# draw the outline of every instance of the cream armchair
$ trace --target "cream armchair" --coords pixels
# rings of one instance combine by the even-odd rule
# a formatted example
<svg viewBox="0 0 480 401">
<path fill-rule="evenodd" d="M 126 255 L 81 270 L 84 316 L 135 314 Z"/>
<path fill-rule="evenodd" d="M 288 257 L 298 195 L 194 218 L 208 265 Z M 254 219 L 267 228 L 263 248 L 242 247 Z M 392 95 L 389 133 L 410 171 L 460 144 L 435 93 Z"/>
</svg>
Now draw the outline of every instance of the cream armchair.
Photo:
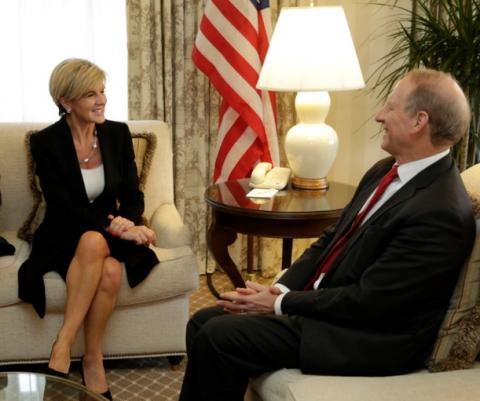
<svg viewBox="0 0 480 401">
<path fill-rule="evenodd" d="M 172 146 L 171 134 L 166 124 L 159 121 L 128 121 L 132 134 L 139 173 L 145 195 L 145 216 L 157 235 L 157 245 L 154 249 L 161 262 L 152 271 L 146 280 L 132 290 L 124 280 L 120 291 L 116 308 L 107 328 L 104 341 L 105 358 L 184 355 L 185 349 L 185 329 L 189 314 L 188 292 L 198 288 L 198 277 L 196 259 L 190 247 L 189 231 L 185 226 L 174 204 L 173 185 Z M 35 204 L 26 145 L 26 135 L 32 130 L 38 130 L 48 125 L 39 123 L 0 123 L 0 190 L 3 202 L 0 208 L 0 234 L 16 247 L 16 255 L 0 257 L 0 364 L 40 362 L 48 360 L 51 346 L 62 320 L 66 293 L 64 284 L 60 276 L 53 272 L 46 274 L 47 313 L 43 320 L 38 317 L 31 306 L 18 299 L 17 270 L 29 253 L 29 244 L 17 237 L 17 232 L 31 214 Z M 72 348 L 72 357 L 77 358 L 83 354 L 83 339 L 81 334 Z M 42 216 L 33 216 L 32 225 Z M 41 204 L 36 214 L 41 214 Z"/>
<path fill-rule="evenodd" d="M 480 350 L 480 163 L 462 173 L 462 178 L 476 209 L 476 219 L 477 235 L 474 249 L 461 274 L 447 314 L 439 334 L 429 365 L 432 374 L 426 369 L 404 375 L 380 377 L 362 377 L 307 375 L 296 369 L 284 369 L 262 375 L 251 381 L 245 401 L 404 401 L 467 401 L 480 400 L 480 360 L 474 361 Z"/>
</svg>

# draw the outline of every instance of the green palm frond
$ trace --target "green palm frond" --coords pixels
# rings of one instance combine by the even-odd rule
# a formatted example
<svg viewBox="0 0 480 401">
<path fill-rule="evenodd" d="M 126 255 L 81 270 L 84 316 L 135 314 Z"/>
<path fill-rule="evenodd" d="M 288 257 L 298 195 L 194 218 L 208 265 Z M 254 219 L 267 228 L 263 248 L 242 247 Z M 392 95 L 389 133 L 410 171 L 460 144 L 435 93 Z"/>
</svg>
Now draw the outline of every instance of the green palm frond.
<svg viewBox="0 0 480 401">
<path fill-rule="evenodd" d="M 412 7 L 408 8 L 387 1 L 371 3 L 378 6 L 395 8 L 398 12 L 391 24 L 391 30 L 389 37 L 392 43 L 392 49 L 379 60 L 379 65 L 368 79 L 373 82 L 372 88 L 382 100 L 386 98 L 394 85 L 405 73 L 413 68 L 424 67 L 436 69 L 451 73 L 458 81 L 469 98 L 472 114 L 472 119 L 468 138 L 454 149 L 458 163 L 462 169 L 479 162 L 480 116 L 480 0 L 412 0 Z"/>
</svg>

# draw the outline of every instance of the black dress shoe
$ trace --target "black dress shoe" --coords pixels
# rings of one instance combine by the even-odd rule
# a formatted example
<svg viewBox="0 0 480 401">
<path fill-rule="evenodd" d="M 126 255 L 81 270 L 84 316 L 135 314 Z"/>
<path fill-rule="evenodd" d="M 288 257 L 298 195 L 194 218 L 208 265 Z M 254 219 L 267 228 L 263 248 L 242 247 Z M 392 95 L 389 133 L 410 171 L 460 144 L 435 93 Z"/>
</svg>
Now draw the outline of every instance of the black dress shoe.
<svg viewBox="0 0 480 401">
<path fill-rule="evenodd" d="M 47 367 L 45 370 L 45 374 L 49 375 L 66 379 L 68 379 L 69 375 L 68 371 L 67 373 L 66 373 L 58 371 L 47 366 Z"/>
<path fill-rule="evenodd" d="M 87 388 L 84 376 L 83 365 L 83 358 L 81 358 L 80 363 L 80 375 L 81 373 L 82 384 Z M 113 399 L 109 388 L 108 390 L 102 393 L 99 394 L 110 401 L 113 401 Z"/>
</svg>

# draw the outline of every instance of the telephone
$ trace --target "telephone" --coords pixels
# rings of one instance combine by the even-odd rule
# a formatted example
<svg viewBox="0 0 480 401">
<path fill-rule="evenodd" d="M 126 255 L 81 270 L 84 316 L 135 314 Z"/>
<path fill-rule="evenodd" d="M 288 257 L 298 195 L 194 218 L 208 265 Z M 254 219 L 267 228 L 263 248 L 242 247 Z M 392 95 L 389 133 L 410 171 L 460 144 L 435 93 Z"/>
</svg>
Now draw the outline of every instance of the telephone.
<svg viewBox="0 0 480 401">
<path fill-rule="evenodd" d="M 285 167 L 273 167 L 272 169 L 272 164 L 268 162 L 259 162 L 255 167 L 252 172 L 249 183 L 250 187 L 255 188 L 260 188 L 265 189 L 270 188 L 280 190 L 286 187 L 288 183 L 290 175 L 290 169 Z"/>
</svg>

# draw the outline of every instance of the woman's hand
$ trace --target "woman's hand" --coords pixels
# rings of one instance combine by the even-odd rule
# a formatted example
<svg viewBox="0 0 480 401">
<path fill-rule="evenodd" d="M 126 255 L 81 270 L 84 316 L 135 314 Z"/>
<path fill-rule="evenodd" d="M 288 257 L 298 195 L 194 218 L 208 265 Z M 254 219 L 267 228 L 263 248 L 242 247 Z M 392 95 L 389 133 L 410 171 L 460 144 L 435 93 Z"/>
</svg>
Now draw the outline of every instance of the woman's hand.
<svg viewBox="0 0 480 401">
<path fill-rule="evenodd" d="M 126 232 L 126 231 L 135 226 L 133 222 L 128 219 L 121 216 L 116 216 L 115 218 L 112 214 L 107 217 L 111 220 L 108 229 L 107 227 L 107 232 L 109 232 L 112 236 L 121 237 L 122 233 Z"/>
<path fill-rule="evenodd" d="M 143 245 L 148 246 L 155 243 L 156 237 L 154 231 L 143 225 L 138 226 L 134 226 L 129 228 L 121 233 L 119 237 L 122 239 L 135 242 L 138 245 Z"/>
</svg>

